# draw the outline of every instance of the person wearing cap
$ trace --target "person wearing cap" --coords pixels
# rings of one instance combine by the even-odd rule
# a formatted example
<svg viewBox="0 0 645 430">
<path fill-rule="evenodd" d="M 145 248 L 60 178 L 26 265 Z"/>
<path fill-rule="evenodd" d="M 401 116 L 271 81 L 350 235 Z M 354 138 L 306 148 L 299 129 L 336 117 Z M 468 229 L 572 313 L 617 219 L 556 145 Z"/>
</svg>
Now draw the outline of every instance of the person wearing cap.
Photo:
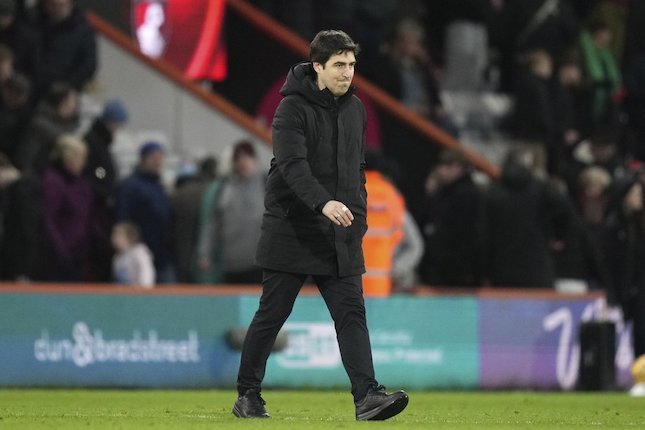
<svg viewBox="0 0 645 430">
<path fill-rule="evenodd" d="M 0 0 L 0 44 L 7 46 L 13 52 L 14 58 L 14 66 L 15 70 L 25 75 L 31 80 L 35 78 L 38 65 L 39 52 L 36 33 L 33 29 L 21 21 L 16 16 L 16 0 Z"/>
<path fill-rule="evenodd" d="M 109 238 L 114 220 L 114 203 L 115 183 L 118 173 L 111 152 L 111 148 L 116 131 L 123 127 L 128 122 L 128 112 L 123 103 L 117 100 L 109 100 L 104 105 L 102 113 L 93 123 L 90 129 L 85 136 L 85 140 L 88 150 L 88 160 L 83 175 L 92 187 L 97 208 L 101 208 L 97 227 L 102 233 L 96 237 L 98 241 L 92 248 L 92 274 L 97 282 L 105 282 L 110 281 L 112 249 Z"/>
<path fill-rule="evenodd" d="M 135 169 L 117 188 L 116 211 L 117 221 L 129 221 L 133 223 L 140 229 L 142 240 L 153 253 L 155 269 L 157 274 L 156 283 L 175 283 L 175 272 L 171 256 L 172 245 L 170 236 L 171 226 L 171 203 L 162 183 L 161 178 L 164 160 L 164 150 L 161 144 L 151 141 L 143 144 L 139 152 L 139 164 Z"/>
</svg>

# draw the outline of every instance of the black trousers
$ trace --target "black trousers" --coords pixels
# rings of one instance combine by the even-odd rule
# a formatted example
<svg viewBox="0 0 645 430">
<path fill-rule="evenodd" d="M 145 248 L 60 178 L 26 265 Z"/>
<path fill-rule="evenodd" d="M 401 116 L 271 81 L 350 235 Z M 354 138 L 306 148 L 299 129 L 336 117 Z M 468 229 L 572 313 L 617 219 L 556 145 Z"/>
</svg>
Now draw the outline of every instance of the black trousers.
<svg viewBox="0 0 645 430">
<path fill-rule="evenodd" d="M 312 276 L 334 320 L 342 362 L 351 382 L 351 391 L 355 401 L 362 399 L 366 394 L 369 387 L 377 385 L 374 374 L 369 334 L 367 328 L 361 278 L 361 275 L 343 278 L 327 276 Z M 266 367 L 266 363 L 278 333 L 292 311 L 295 300 L 308 275 L 263 270 L 263 291 L 258 309 L 247 332 L 243 347 L 238 378 L 238 391 L 241 396 L 248 389 L 260 390 Z"/>
</svg>

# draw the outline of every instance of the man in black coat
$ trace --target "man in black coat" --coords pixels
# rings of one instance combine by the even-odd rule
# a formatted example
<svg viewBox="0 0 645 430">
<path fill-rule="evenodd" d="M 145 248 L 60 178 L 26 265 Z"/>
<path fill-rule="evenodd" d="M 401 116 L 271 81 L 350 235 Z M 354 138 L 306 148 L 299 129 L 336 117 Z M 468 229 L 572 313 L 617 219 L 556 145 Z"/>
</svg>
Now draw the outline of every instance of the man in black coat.
<svg viewBox="0 0 645 430">
<path fill-rule="evenodd" d="M 364 153 L 366 117 L 364 108 L 351 86 L 358 47 L 346 33 L 339 31 L 321 31 L 310 45 L 310 62 L 295 65 L 290 71 L 281 92 L 284 98 L 277 110 L 272 124 L 274 152 L 266 188 L 265 210 L 257 253 L 257 263 L 263 270 L 263 292 L 258 309 L 245 338 L 238 377 L 238 398 L 232 411 L 240 418 L 268 417 L 260 393 L 267 360 L 279 331 L 291 312 L 296 297 L 307 277 L 311 275 L 318 286 L 334 320 L 343 363 L 351 381 L 357 420 L 384 420 L 399 413 L 407 406 L 408 396 L 403 390 L 389 395 L 375 380 L 363 298 L 361 276 L 365 271 L 361 244 L 366 228 L 366 197 L 364 167 Z"/>
<path fill-rule="evenodd" d="M 36 32 L 16 17 L 16 4 L 15 0 L 0 0 L 0 44 L 5 45 L 12 50 L 14 57 L 14 66 L 17 71 L 23 74 L 32 80 L 36 77 L 36 73 L 38 62 L 38 46 Z"/>
<path fill-rule="evenodd" d="M 553 246 L 565 239 L 571 224 L 569 207 L 565 196 L 548 183 L 538 178 L 532 168 L 534 154 L 529 150 L 519 148 L 510 152 L 503 164 L 501 179 L 491 185 L 484 199 L 483 245 L 484 267 L 484 275 L 493 287 L 553 288 L 555 280 L 555 272 L 551 252 Z"/>
<path fill-rule="evenodd" d="M 464 156 L 453 150 L 445 150 L 440 153 L 438 162 L 428 179 L 427 186 L 429 192 L 424 210 L 419 214 L 418 219 L 425 240 L 425 252 L 418 271 L 423 284 L 438 286 L 448 286 L 471 287 L 479 286 L 481 282 L 481 247 L 479 229 L 482 199 L 481 194 L 471 175 L 469 162 Z"/>
<path fill-rule="evenodd" d="M 45 0 L 42 4 L 42 15 L 38 22 L 40 49 L 41 56 L 38 81 L 37 83 L 39 92 L 45 91 L 53 82 L 64 82 L 81 91 L 94 75 L 97 67 L 97 61 L 96 38 L 95 33 L 85 17 L 83 10 L 75 5 L 73 0 Z"/>
</svg>

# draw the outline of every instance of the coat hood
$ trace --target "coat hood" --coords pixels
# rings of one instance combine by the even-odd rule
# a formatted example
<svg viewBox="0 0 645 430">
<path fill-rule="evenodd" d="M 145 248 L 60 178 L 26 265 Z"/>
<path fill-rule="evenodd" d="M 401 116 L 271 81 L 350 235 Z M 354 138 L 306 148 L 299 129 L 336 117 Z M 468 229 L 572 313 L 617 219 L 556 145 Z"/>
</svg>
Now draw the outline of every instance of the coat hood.
<svg viewBox="0 0 645 430">
<path fill-rule="evenodd" d="M 353 86 L 342 96 L 337 101 L 328 89 L 319 90 L 316 81 L 316 75 L 311 62 L 303 62 L 292 66 L 288 73 L 286 80 L 280 91 L 281 96 L 295 95 L 294 94 L 300 95 L 307 99 L 310 103 L 319 105 L 325 107 L 331 107 L 342 103 L 353 95 L 355 91 Z"/>
</svg>

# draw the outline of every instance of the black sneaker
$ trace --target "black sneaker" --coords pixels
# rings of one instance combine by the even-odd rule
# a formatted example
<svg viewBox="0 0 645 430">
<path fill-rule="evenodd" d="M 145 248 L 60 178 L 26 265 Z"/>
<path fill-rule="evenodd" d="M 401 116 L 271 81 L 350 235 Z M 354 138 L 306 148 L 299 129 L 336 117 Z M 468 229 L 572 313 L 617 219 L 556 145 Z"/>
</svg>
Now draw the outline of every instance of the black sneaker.
<svg viewBox="0 0 645 430">
<path fill-rule="evenodd" d="M 266 403 L 262 398 L 259 391 L 252 389 L 248 389 L 243 396 L 239 396 L 233 407 L 232 413 L 239 418 L 268 418 L 270 417 L 265 408 Z"/>
<path fill-rule="evenodd" d="M 390 394 L 385 392 L 385 387 L 379 385 L 378 387 L 370 389 L 365 397 L 360 401 L 356 403 L 356 420 L 385 420 L 398 414 L 404 410 L 408 403 L 408 394 L 401 390 Z"/>
</svg>

